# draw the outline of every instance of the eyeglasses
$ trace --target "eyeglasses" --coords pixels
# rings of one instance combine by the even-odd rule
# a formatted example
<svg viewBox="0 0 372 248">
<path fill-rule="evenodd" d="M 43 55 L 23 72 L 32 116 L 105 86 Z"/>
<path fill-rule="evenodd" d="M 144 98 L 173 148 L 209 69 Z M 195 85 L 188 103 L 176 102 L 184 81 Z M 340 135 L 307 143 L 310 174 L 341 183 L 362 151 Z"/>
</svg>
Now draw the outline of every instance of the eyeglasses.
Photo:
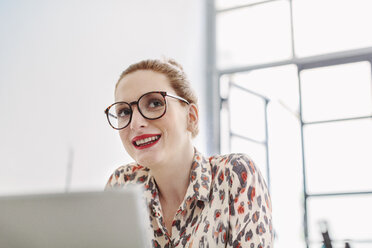
<svg viewBox="0 0 372 248">
<path fill-rule="evenodd" d="M 132 117 L 133 110 L 132 105 L 136 105 L 141 115 L 146 119 L 153 120 L 161 118 L 166 112 L 167 106 L 165 96 L 170 97 L 181 101 L 187 104 L 190 104 L 187 100 L 181 97 L 170 94 L 166 92 L 160 91 L 155 91 L 146 93 L 139 98 L 138 101 L 134 101 L 129 103 L 125 102 L 117 102 L 111 105 L 104 111 L 107 117 L 107 120 L 113 129 L 120 130 L 128 126 L 131 121 Z"/>
</svg>

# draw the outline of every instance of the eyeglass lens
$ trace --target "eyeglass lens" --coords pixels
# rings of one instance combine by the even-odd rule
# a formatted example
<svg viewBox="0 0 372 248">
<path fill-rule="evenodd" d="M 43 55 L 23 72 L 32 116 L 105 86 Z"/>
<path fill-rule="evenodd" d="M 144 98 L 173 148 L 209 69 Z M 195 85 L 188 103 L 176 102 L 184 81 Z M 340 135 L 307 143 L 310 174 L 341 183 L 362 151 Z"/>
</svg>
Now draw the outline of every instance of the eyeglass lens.
<svg viewBox="0 0 372 248">
<path fill-rule="evenodd" d="M 140 97 L 137 104 L 139 111 L 144 118 L 151 119 L 156 119 L 161 117 L 165 113 L 166 107 L 166 103 L 164 97 L 160 93 L 154 92 L 150 92 Z M 127 126 L 131 120 L 132 112 L 132 107 L 128 103 L 120 102 L 111 106 L 108 113 L 108 117 L 111 125 L 115 128 L 119 129 L 123 128 Z"/>
</svg>

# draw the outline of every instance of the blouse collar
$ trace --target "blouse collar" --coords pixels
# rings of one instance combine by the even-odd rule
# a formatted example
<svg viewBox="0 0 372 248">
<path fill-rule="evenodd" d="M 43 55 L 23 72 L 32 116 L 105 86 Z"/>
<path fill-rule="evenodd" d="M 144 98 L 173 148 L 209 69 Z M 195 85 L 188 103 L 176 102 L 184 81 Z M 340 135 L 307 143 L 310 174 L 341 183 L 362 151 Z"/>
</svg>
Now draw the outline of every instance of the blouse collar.
<svg viewBox="0 0 372 248">
<path fill-rule="evenodd" d="M 208 202 L 210 197 L 211 181 L 212 179 L 211 166 L 208 160 L 194 147 L 194 156 L 190 173 L 190 182 L 184 199 L 180 209 L 181 210 L 185 208 L 187 204 L 191 203 L 194 199 L 202 201 Z M 150 171 L 150 175 L 145 183 L 145 195 L 149 202 L 149 207 L 154 210 L 160 207 L 158 192 L 154 178 L 151 174 L 151 169 Z"/>
</svg>

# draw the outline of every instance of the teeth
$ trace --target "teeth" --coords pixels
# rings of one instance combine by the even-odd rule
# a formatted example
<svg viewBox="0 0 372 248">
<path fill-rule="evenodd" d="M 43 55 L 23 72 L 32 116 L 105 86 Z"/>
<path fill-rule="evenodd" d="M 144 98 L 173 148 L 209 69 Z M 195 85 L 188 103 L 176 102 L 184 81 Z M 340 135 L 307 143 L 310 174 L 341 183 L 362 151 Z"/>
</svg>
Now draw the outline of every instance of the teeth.
<svg viewBox="0 0 372 248">
<path fill-rule="evenodd" d="M 154 141 L 160 138 L 160 136 L 155 136 L 151 137 L 135 141 L 136 145 L 138 146 Z"/>
</svg>

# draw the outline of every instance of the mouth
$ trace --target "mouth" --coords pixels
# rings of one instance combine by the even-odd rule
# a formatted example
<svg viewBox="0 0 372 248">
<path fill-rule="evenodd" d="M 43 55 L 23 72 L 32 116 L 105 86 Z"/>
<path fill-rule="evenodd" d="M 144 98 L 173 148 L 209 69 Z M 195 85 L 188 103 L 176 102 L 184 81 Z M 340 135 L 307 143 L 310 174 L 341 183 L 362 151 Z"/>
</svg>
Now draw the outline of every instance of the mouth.
<svg viewBox="0 0 372 248">
<path fill-rule="evenodd" d="M 159 140 L 161 136 L 162 135 L 146 134 L 148 135 L 144 135 L 138 136 L 132 139 L 132 143 L 136 149 L 143 149 L 148 148 L 156 144 Z"/>
</svg>

